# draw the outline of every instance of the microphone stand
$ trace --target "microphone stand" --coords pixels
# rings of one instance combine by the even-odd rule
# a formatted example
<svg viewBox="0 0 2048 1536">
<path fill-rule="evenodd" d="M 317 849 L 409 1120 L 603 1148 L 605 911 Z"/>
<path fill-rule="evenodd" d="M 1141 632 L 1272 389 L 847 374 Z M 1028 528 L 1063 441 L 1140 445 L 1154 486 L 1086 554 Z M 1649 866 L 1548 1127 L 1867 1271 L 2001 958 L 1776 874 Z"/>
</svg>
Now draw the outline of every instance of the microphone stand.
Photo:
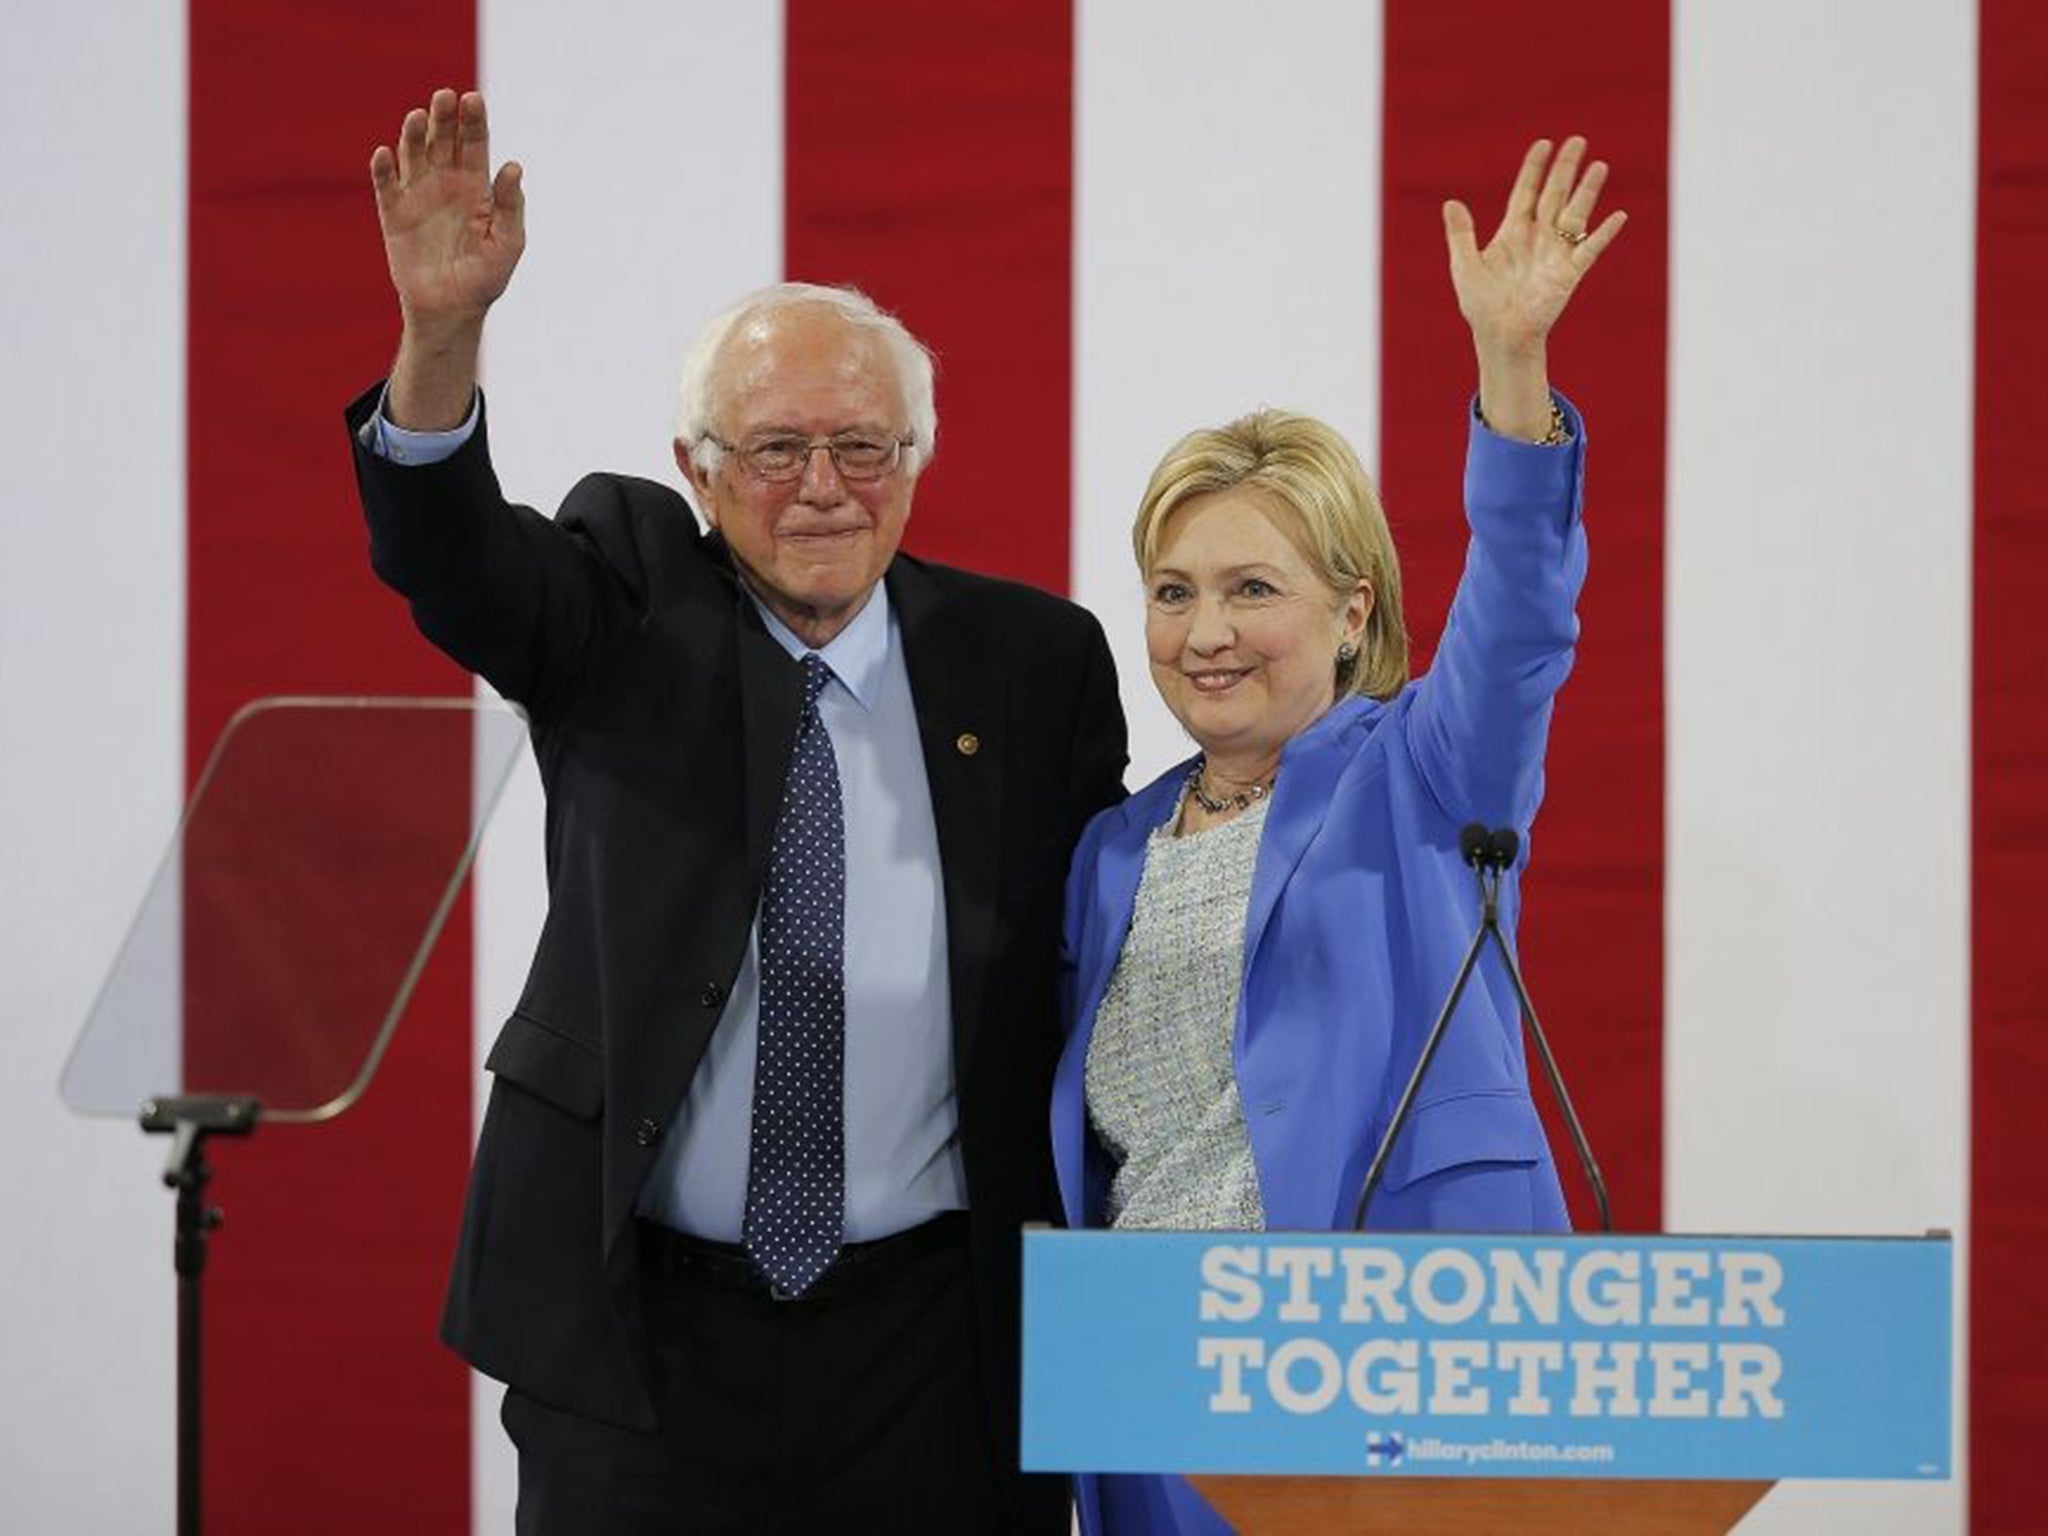
<svg viewBox="0 0 2048 1536">
<path fill-rule="evenodd" d="M 1366 1210 L 1383 1179 L 1390 1153 L 1411 1115 L 1421 1085 L 1489 937 L 1498 949 L 1518 1001 L 1520 1013 L 1535 1041 L 1543 1067 L 1598 1207 L 1602 1232 L 1612 1232 L 1612 1218 L 1605 1184 L 1526 988 L 1515 957 L 1499 925 L 1499 891 L 1502 880 L 1518 854 L 1520 840 L 1512 827 L 1490 830 L 1475 822 L 1462 830 L 1459 843 L 1465 862 L 1475 870 L 1481 905 L 1481 920 L 1445 1001 L 1430 1030 L 1387 1129 L 1377 1147 L 1354 1210 L 1352 1229 L 1364 1230 Z"/>
</svg>

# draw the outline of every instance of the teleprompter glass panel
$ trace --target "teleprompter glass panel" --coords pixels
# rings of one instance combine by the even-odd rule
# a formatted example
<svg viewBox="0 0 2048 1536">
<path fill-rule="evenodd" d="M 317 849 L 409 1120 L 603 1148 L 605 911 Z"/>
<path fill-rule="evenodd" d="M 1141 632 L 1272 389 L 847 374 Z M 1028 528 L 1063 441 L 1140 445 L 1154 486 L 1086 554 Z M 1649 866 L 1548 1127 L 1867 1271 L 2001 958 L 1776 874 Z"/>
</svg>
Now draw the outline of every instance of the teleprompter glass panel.
<svg viewBox="0 0 2048 1536">
<path fill-rule="evenodd" d="M 264 699 L 240 711 L 219 739 L 63 1072 L 61 1094 L 80 1113 L 134 1116 L 145 1099 L 174 1094 L 242 1094 L 260 1099 L 266 1120 L 320 1120 L 344 1111 L 366 1088 L 463 883 L 482 833 L 527 738 L 523 719 L 509 706 L 468 699 Z"/>
</svg>

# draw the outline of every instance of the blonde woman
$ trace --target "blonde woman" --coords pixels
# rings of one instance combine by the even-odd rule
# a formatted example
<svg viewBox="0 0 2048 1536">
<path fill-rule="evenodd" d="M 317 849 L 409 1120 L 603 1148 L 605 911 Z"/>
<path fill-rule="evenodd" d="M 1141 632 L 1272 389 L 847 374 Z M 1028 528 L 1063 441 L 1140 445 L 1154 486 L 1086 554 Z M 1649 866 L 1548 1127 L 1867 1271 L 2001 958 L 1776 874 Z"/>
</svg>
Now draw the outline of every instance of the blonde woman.
<svg viewBox="0 0 2048 1536">
<path fill-rule="evenodd" d="M 1474 339 L 1479 379 L 1466 468 L 1470 556 L 1432 669 L 1410 681 L 1395 553 L 1380 504 L 1355 456 L 1335 431 L 1310 418 L 1269 410 L 1182 439 L 1153 473 L 1134 526 L 1151 677 L 1199 753 L 1091 823 L 1078 848 L 1066 895 L 1067 1036 L 1051 1106 L 1054 1148 L 1066 1218 L 1075 1226 L 1318 1230 L 1347 1225 L 1370 1159 L 1478 918 L 1473 881 L 1460 856 L 1459 830 L 1472 821 L 1526 830 L 1537 808 L 1552 701 L 1571 667 L 1587 547 L 1579 513 L 1586 436 L 1577 414 L 1548 384 L 1546 340 L 1576 287 L 1623 226 L 1623 214 L 1592 222 L 1606 170 L 1577 138 L 1528 150 L 1499 228 L 1482 250 L 1463 204 L 1444 206 L 1454 289 Z M 1504 981 L 1484 971 L 1451 1027 L 1369 1214 L 1369 1225 L 1394 1229 L 1547 1230 L 1568 1221 L 1549 1150 L 1528 1090 L 1517 1010 Z M 1228 1530 L 1181 1478 L 1102 1475 L 1078 1480 L 1084 1531 L 1111 1536 Z M 1515 920 L 1514 875 L 1503 884 L 1503 924 Z"/>
</svg>

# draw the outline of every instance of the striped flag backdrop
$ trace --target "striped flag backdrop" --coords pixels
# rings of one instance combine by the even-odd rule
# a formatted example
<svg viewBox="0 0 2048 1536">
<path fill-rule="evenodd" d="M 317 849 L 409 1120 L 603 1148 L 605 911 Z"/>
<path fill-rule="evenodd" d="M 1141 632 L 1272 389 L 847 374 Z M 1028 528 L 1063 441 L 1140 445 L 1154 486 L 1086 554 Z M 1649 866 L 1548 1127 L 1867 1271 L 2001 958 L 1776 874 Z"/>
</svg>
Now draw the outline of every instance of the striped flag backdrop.
<svg viewBox="0 0 2048 1536">
<path fill-rule="evenodd" d="M 368 576 L 339 421 L 342 401 L 382 370 L 396 333 L 363 165 L 433 85 L 483 83 L 500 153 L 527 163 L 532 240 L 485 359 L 502 479 L 543 507 L 597 465 L 668 478 L 672 372 L 694 324 L 734 293 L 785 275 L 863 284 L 939 349 L 944 436 L 911 527 L 917 550 L 1066 590 L 1102 614 L 1125 670 L 1139 781 L 1183 750 L 1144 679 L 1126 522 L 1151 462 L 1179 431 L 1273 402 L 1333 420 L 1379 471 L 1406 561 L 1419 654 L 1430 651 L 1460 556 L 1457 486 L 1469 353 L 1444 278 L 1437 202 L 1456 193 L 1489 215 L 1530 136 L 1588 132 L 1633 222 L 1560 333 L 1553 373 L 1590 417 L 1593 562 L 1580 663 L 1562 702 L 1529 889 L 1525 955 L 1628 1226 L 1688 1230 L 1959 1233 L 1958 1481 L 1946 1487 L 1811 1485 L 1778 1490 L 1745 1531 L 2037 1530 L 2030 1472 L 2045 1420 L 2047 980 L 2030 877 L 2048 846 L 2048 640 L 2028 601 L 2047 552 L 2048 21 L 2025 3 L 1597 0 L 1573 8 L 1274 0 L 1259 4 L 620 3 L 572 9 L 517 0 L 196 0 L 177 6 L 9 8 L 0 97 L 9 451 L 1 456 L 0 673 L 12 729 L 0 761 L 0 898 L 14 1014 L 1 1036 L 0 1526 L 31 1533 L 169 1528 L 173 1295 L 159 1145 L 56 1107 L 55 1073 L 195 766 L 234 707 L 264 692 L 464 690 Z M 523 784 L 369 1100 L 333 1127 L 270 1130 L 218 1157 L 228 1225 L 209 1281 L 210 1506 L 216 1531 L 508 1530 L 512 1474 L 490 1389 L 431 1339 L 489 1039 L 515 993 L 539 915 L 538 806 Z"/>
</svg>

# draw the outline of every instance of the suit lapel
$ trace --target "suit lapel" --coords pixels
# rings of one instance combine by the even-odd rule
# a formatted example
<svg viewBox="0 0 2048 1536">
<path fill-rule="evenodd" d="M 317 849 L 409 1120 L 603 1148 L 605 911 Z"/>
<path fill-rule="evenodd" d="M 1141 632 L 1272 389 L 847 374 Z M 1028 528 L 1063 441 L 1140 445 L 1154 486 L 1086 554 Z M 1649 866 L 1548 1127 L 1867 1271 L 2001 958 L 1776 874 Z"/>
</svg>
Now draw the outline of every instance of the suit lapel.
<svg viewBox="0 0 2048 1536">
<path fill-rule="evenodd" d="M 1091 1027 L 1131 926 L 1151 833 L 1171 817 L 1187 767 L 1183 763 L 1126 801 L 1116 812 L 1122 819 L 1102 841 L 1097 852 L 1092 891 L 1087 894 L 1093 919 L 1081 936 L 1081 951 L 1076 957 L 1083 990 L 1077 1001 L 1076 1028 L 1085 1034 Z"/>
<path fill-rule="evenodd" d="M 900 625 L 940 853 L 947 926 L 951 1011 L 956 1083 L 964 1083 L 977 1032 L 999 889 L 1002 779 L 1008 744 L 1003 740 L 1006 680 L 1002 668 L 926 569 L 901 557 L 891 567 L 887 580 L 892 605 Z"/>
<path fill-rule="evenodd" d="M 1281 893 L 1330 810 L 1336 782 L 1351 761 L 1348 732 L 1361 716 L 1369 720 L 1378 705 L 1354 699 L 1340 702 L 1285 746 L 1257 857 L 1247 912 L 1243 955 L 1247 975 Z"/>
</svg>

